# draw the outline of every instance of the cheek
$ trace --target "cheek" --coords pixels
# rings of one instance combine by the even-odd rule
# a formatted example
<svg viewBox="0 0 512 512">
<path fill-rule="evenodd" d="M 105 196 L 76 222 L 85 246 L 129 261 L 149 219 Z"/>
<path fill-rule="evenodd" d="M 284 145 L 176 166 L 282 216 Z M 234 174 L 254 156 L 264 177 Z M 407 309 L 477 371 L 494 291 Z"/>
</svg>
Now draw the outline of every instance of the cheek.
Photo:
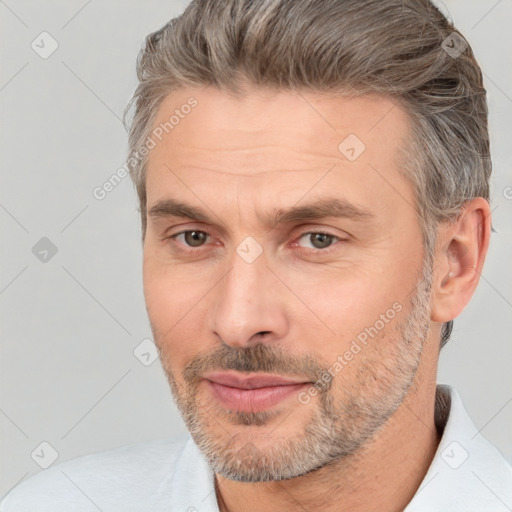
<svg viewBox="0 0 512 512">
<path fill-rule="evenodd" d="M 378 271 L 370 272 L 367 268 L 357 270 L 353 267 L 350 271 L 324 276 L 317 274 L 313 280 L 302 276 L 296 280 L 296 290 L 301 290 L 300 297 L 304 303 L 295 302 L 294 315 L 297 322 L 292 322 L 294 332 L 292 338 L 301 340 L 301 351 L 314 353 L 326 367 L 330 367 L 338 377 L 335 382 L 343 382 L 345 386 L 359 379 L 359 372 L 364 368 L 378 374 L 382 372 L 381 362 L 394 352 L 394 348 L 401 336 L 401 327 L 409 307 L 404 303 L 409 299 L 404 282 L 400 287 L 393 279 L 387 279 Z"/>
<path fill-rule="evenodd" d="M 188 315 L 208 292 L 208 282 L 195 274 L 194 269 L 174 265 L 162 259 L 158 252 L 147 249 L 144 254 L 143 273 L 144 294 L 151 320 L 157 323 L 159 327 L 164 327 L 168 329 L 182 318 Z"/>
<path fill-rule="evenodd" d="M 303 332 L 310 330 L 317 332 L 311 341 L 316 349 L 320 348 L 316 342 L 319 336 L 323 337 L 332 338 L 331 346 L 341 349 L 362 331 L 380 319 L 380 315 L 385 314 L 390 310 L 389 316 L 394 316 L 393 304 L 397 303 L 402 304 L 407 291 L 403 291 L 404 286 L 399 286 L 395 280 L 388 279 L 385 274 L 377 269 L 372 272 L 366 269 L 353 267 L 341 272 L 321 272 L 313 275 L 288 274 L 288 282 L 293 290 L 300 290 L 299 296 L 302 301 L 296 301 L 295 312 L 302 311 L 300 316 Z"/>
<path fill-rule="evenodd" d="M 175 368 L 180 368 L 201 350 L 201 341 L 204 337 L 206 306 L 203 300 L 211 287 L 205 281 L 180 279 L 178 273 L 153 264 L 145 258 L 143 271 L 144 281 L 144 292 L 149 319 L 152 327 L 156 345 L 160 348 L 163 358 Z"/>
</svg>

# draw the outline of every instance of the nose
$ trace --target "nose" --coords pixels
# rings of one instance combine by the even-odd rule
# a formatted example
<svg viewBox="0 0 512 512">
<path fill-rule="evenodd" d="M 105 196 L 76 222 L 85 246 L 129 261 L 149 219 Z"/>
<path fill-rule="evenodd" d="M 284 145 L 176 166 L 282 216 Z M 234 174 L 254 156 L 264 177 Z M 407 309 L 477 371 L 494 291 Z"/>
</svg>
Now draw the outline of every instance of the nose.
<svg viewBox="0 0 512 512">
<path fill-rule="evenodd" d="M 258 343 L 271 342 L 284 337 L 288 328 L 288 321 L 285 304 L 286 299 L 274 275 L 269 269 L 263 254 L 254 262 L 248 264 L 236 253 L 232 259 L 231 269 L 215 288 L 215 292 L 211 297 L 212 305 L 208 313 L 208 328 L 226 344 L 236 348 L 245 348 Z"/>
</svg>

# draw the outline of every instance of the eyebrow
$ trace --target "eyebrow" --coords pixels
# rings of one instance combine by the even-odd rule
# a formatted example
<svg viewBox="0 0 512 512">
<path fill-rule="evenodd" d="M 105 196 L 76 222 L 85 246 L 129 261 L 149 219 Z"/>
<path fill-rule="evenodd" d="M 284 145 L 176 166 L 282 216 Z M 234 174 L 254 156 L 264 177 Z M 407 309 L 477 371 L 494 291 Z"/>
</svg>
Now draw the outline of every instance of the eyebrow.
<svg viewBox="0 0 512 512">
<path fill-rule="evenodd" d="M 356 220 L 369 220 L 375 217 L 373 213 L 366 209 L 339 198 L 327 198 L 299 206 L 296 205 L 288 208 L 278 208 L 269 213 L 259 217 L 262 223 L 268 227 L 273 227 L 279 224 L 323 219 L 328 218 L 346 218 Z M 149 209 L 148 216 L 152 218 L 173 217 L 186 218 L 195 221 L 213 223 L 212 217 L 203 209 L 169 198 L 159 201 Z"/>
</svg>

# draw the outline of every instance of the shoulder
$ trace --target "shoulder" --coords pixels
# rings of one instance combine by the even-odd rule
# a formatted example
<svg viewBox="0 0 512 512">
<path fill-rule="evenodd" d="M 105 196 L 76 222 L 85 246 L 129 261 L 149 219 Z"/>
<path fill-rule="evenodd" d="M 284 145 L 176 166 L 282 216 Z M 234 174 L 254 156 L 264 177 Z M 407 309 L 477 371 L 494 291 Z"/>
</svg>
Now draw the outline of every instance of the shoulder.
<svg viewBox="0 0 512 512">
<path fill-rule="evenodd" d="M 111 450 L 81 457 L 57 465 L 41 472 L 18 485 L 0 502 L 0 512 L 50 512 L 67 511 L 112 510 L 122 504 L 122 510 L 138 510 L 138 505 L 143 502 L 147 506 L 157 497 L 163 495 L 170 486 L 170 481 L 180 458 L 191 438 L 185 436 L 174 439 L 167 439 L 134 444 Z"/>
</svg>

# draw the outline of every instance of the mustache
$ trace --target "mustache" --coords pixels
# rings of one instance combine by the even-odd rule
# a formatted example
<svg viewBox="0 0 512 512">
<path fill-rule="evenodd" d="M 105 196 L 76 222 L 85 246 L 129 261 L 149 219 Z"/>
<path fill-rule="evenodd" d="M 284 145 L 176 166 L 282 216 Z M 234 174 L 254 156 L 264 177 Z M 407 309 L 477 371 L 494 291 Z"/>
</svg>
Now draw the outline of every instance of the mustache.
<svg viewBox="0 0 512 512">
<path fill-rule="evenodd" d="M 216 370 L 234 370 L 242 372 L 257 372 L 274 373 L 285 376 L 301 377 L 308 381 L 315 382 L 321 379 L 322 375 L 328 371 L 328 367 L 321 364 L 312 356 L 308 354 L 297 356 L 292 355 L 281 348 L 266 344 L 258 344 L 245 348 L 235 348 L 224 344 L 210 353 L 197 355 L 186 365 L 183 371 L 183 379 L 190 385 L 197 384 L 205 372 Z"/>
</svg>

